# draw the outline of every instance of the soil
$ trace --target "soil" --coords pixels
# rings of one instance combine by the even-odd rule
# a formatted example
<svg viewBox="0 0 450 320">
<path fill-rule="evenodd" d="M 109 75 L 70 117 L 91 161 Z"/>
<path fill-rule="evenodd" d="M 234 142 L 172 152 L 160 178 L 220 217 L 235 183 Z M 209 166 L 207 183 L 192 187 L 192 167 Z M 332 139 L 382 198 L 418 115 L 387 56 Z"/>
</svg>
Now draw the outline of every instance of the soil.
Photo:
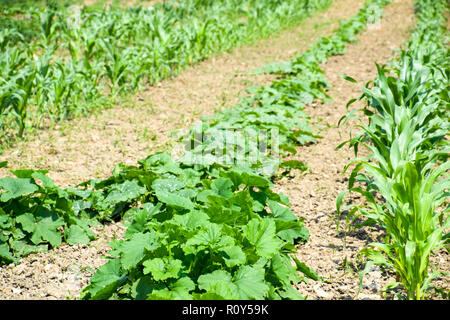
<svg viewBox="0 0 450 320">
<path fill-rule="evenodd" d="M 282 61 L 304 50 L 319 37 L 331 34 L 338 24 L 338 18 L 346 19 L 357 12 L 363 1 L 341 0 L 335 2 L 328 10 L 306 20 L 296 28 L 282 32 L 278 35 L 209 59 L 186 70 L 176 78 L 164 81 L 154 87 L 148 87 L 124 104 L 85 119 L 75 120 L 39 134 L 5 152 L 0 159 L 10 161 L 10 169 L 25 167 L 50 170 L 49 174 L 60 186 L 69 186 L 94 177 L 107 177 L 118 162 L 132 164 L 154 151 L 167 149 L 172 143 L 169 133 L 178 128 L 187 128 L 203 114 L 211 114 L 218 109 L 231 107 L 248 86 L 266 84 L 272 80 L 272 76 L 254 76 L 250 71 L 269 62 Z M 344 55 L 332 57 L 323 67 L 332 86 L 329 93 L 334 98 L 332 103 L 308 105 L 305 111 L 323 127 L 322 138 L 312 145 L 298 148 L 298 153 L 291 158 L 306 162 L 310 168 L 304 173 L 292 171 L 289 176 L 277 181 L 275 189 L 289 196 L 294 213 L 302 217 L 312 236 L 307 243 L 299 246 L 298 258 L 316 271 L 329 282 L 311 282 L 299 285 L 298 290 L 310 299 L 383 299 L 379 293 L 388 282 L 394 280 L 390 274 L 374 267 L 364 279 L 360 294 L 356 296 L 359 280 L 356 258 L 360 249 L 383 233 L 383 229 L 367 228 L 349 234 L 345 237 L 336 231 L 335 203 L 338 193 L 346 188 L 346 178 L 341 171 L 354 154 L 345 148 L 335 151 L 337 145 L 348 138 L 349 127 L 338 128 L 336 125 L 340 117 L 346 113 L 345 105 L 349 99 L 360 95 L 360 87 L 342 79 L 339 75 L 346 74 L 358 80 L 361 86 L 377 74 L 374 62 L 385 63 L 393 53 L 408 37 L 414 22 L 412 0 L 395 0 L 385 8 L 383 21 L 371 26 L 359 36 L 359 43 L 350 45 Z M 96 228 L 98 239 L 89 245 L 68 246 L 64 244 L 46 253 L 33 254 L 23 259 L 20 264 L 0 267 L 0 299 L 72 299 L 77 297 L 96 268 L 103 264 L 109 248 L 108 241 L 121 237 L 125 230 L 120 222 Z M 449 272 L 449 254 L 440 251 L 432 259 L 443 271 Z M 440 287 L 449 288 L 449 278 L 441 278 L 435 283 Z M 0 175 L 8 175 L 4 169 Z"/>
</svg>

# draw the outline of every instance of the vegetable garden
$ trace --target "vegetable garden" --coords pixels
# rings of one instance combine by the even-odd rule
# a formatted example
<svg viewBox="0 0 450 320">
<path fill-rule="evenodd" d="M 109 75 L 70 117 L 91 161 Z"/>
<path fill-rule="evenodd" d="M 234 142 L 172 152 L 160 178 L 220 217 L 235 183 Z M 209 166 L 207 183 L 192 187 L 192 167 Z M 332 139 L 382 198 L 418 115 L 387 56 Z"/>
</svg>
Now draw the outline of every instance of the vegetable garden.
<svg viewBox="0 0 450 320">
<path fill-rule="evenodd" d="M 319 15 L 321 20 L 347 0 L 274 0 L 174 1 L 166 0 L 147 7 L 36 5 L 25 7 L 11 5 L 3 9 L 2 16 L 9 24 L 0 31 L 0 127 L 3 155 L 0 167 L 5 176 L 0 179 L 0 268 L 2 297 L 43 298 L 22 293 L 18 268 L 30 257 L 46 257 L 59 248 L 90 248 L 109 225 L 119 225 L 125 232 L 108 242 L 109 249 L 99 266 L 85 266 L 88 282 L 76 288 L 75 299 L 242 300 L 298 300 L 314 298 L 332 298 L 325 290 L 339 282 L 319 270 L 310 257 L 301 255 L 317 238 L 309 226 L 321 218 L 318 210 L 304 214 L 305 200 L 284 192 L 316 170 L 313 162 L 325 161 L 325 155 L 311 153 L 312 147 L 327 139 L 329 130 L 342 130 L 338 141 L 329 141 L 337 155 L 342 153 L 347 163 L 336 169 L 346 186 L 332 185 L 333 208 L 326 212 L 342 255 L 335 271 L 353 275 L 339 290 L 346 296 L 345 288 L 353 286 L 351 298 L 356 299 L 369 290 L 363 281 L 377 272 L 387 280 L 369 296 L 388 299 L 449 299 L 449 234 L 450 224 L 448 200 L 449 178 L 448 111 L 449 107 L 448 2 L 440 0 L 418 0 L 406 2 L 383 0 L 362 0 L 354 14 L 338 21 L 333 31 L 314 40 L 284 62 L 276 61 L 246 71 L 254 77 L 262 76 L 270 81 L 249 86 L 236 104 L 216 110 L 176 136 L 163 152 L 153 153 L 131 165 L 120 163 L 106 177 L 92 178 L 62 188 L 52 177 L 51 170 L 18 167 L 13 150 L 42 132 L 103 112 L 150 86 L 160 86 L 211 59 L 296 27 Z M 353 50 L 359 56 L 360 38 L 382 30 L 387 9 L 397 6 L 410 9 L 412 22 L 406 36 L 376 61 L 365 62 L 375 71 L 359 89 L 359 75 L 328 69 Z M 331 73 L 336 74 L 355 95 L 342 97 L 346 102 L 332 115 L 341 120 L 325 125 L 316 112 L 340 103 Z M 352 257 L 346 256 L 347 242 L 362 232 L 367 234 L 365 243 L 353 249 Z M 313 186 L 303 181 L 300 193 L 313 192 Z M 46 266 L 30 265 L 35 269 L 55 265 L 49 262 Z M 390 19 L 398 19 L 392 11 Z"/>
</svg>

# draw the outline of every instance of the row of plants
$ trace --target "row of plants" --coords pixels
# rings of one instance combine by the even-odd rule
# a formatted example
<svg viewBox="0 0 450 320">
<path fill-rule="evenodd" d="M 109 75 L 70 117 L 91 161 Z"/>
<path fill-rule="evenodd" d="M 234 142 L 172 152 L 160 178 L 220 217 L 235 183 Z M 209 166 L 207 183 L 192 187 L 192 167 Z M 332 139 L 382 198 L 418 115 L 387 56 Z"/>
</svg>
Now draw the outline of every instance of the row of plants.
<svg viewBox="0 0 450 320">
<path fill-rule="evenodd" d="M 0 238 L 0 257 L 3 263 L 8 262 L 17 262 L 21 257 L 37 250 L 46 250 L 48 246 L 55 247 L 63 241 L 70 243 L 80 242 L 87 243 L 91 240 L 93 235 L 89 228 L 99 222 L 117 218 L 129 202 L 140 195 L 138 185 L 129 182 L 100 191 L 104 185 L 92 182 L 79 186 L 87 189 L 76 188 L 60 189 L 46 174 L 46 170 L 11 170 L 16 177 L 7 177 L 0 179 L 1 197 L 0 213 L 2 217 L 2 238 Z M 16 219 L 27 212 L 31 212 L 34 229 L 27 225 L 25 218 Z M 189 164 L 184 159 L 184 163 L 198 169 L 199 165 Z M 5 167 L 8 162 L 2 162 L 0 167 Z M 300 125 L 304 126 L 303 122 L 299 122 L 294 119 Z M 59 237 L 55 236 L 60 230 Z M 209 163 L 206 167 L 214 164 Z M 312 132 L 306 135 L 313 135 Z M 37 229 L 38 234 L 34 235 Z M 271 163 L 275 159 L 270 159 Z"/>
<path fill-rule="evenodd" d="M 361 132 L 340 146 L 347 144 L 354 148 L 356 157 L 361 146 L 369 151 L 368 158 L 356 158 L 346 166 L 345 171 L 351 170 L 348 187 L 337 199 L 337 211 L 339 215 L 346 213 L 347 232 L 353 228 L 376 225 L 381 226 L 385 231 L 384 237 L 369 245 L 360 252 L 367 260 L 366 266 L 361 275 L 361 280 L 374 264 L 396 273 L 396 281 L 385 288 L 403 299 L 425 299 L 432 291 L 431 281 L 443 273 L 430 263 L 431 255 L 444 248 L 448 251 L 450 225 L 448 199 L 448 190 L 450 186 L 448 157 L 450 149 L 447 136 L 450 126 L 448 115 L 450 105 L 449 92 L 449 60 L 448 37 L 444 10 L 448 10 L 446 1 L 416 0 L 415 7 L 418 21 L 411 37 L 397 59 L 387 66 L 377 66 L 378 74 L 375 80 L 367 83 L 360 98 L 350 100 L 348 106 L 357 100 L 364 100 L 368 103 L 362 110 L 352 111 L 341 120 L 359 119 Z M 365 201 L 361 204 L 343 201 L 348 193 L 359 194 Z M 364 117 L 359 117 L 357 112 L 362 112 Z"/>
<path fill-rule="evenodd" d="M 21 41 L 27 42 L 39 37 L 41 30 L 40 20 L 33 16 L 30 12 L 40 8 L 45 8 L 49 7 L 54 8 L 61 8 L 68 7 L 72 5 L 80 5 L 83 0 L 4 0 L 0 2 L 0 28 L 2 36 L 7 36 L 9 40 L 14 42 Z"/>
<path fill-rule="evenodd" d="M 94 238 L 90 226 L 113 219 L 122 219 L 127 227 L 125 238 L 111 242 L 110 260 L 97 270 L 81 294 L 82 299 L 297 299 L 303 298 L 292 286 L 309 278 L 321 280 L 319 275 L 295 257 L 296 244 L 307 241 L 309 234 L 302 222 L 289 210 L 289 197 L 271 190 L 273 179 L 279 165 L 287 169 L 304 169 L 305 165 L 297 161 L 281 161 L 276 152 L 259 152 L 258 131 L 276 129 L 282 152 L 295 152 L 295 146 L 312 142 L 317 136 L 308 125 L 309 118 L 302 112 L 304 104 L 317 98 L 326 99 L 326 80 L 318 64 L 333 54 L 343 54 L 346 43 L 357 40 L 354 36 L 370 22 L 375 11 L 380 17 L 382 8 L 389 0 L 368 0 L 357 15 L 342 24 L 333 36 L 321 39 L 309 50 L 292 61 L 291 68 L 277 71 L 282 77 L 269 86 L 250 89 L 251 98 L 244 98 L 233 110 L 218 112 L 212 119 L 204 122 L 205 129 L 200 131 L 201 139 L 197 140 L 199 130 L 197 126 L 189 132 L 184 156 L 177 160 L 167 154 L 156 154 L 140 161 L 137 166 L 118 165 L 110 178 L 103 180 L 90 180 L 74 188 L 61 189 L 47 176 L 45 171 L 19 170 L 13 171 L 17 178 L 0 178 L 1 195 L 0 200 L 0 260 L 4 263 L 15 262 L 28 253 L 59 245 L 63 241 L 69 243 L 87 243 Z M 201 153 L 205 161 L 190 161 Z M 246 155 L 261 154 L 256 161 Z M 230 134 L 229 143 L 224 144 L 220 137 L 227 139 Z M 215 156 L 216 161 L 209 161 L 209 155 Z M 274 144 L 268 143 L 266 147 L 270 150 Z"/>
<path fill-rule="evenodd" d="M 101 191 L 103 196 L 110 197 L 109 189 L 132 183 L 143 188 L 143 197 L 132 199 L 131 208 L 119 211 L 127 228 L 124 239 L 111 242 L 110 260 L 97 270 L 90 280 L 90 285 L 83 290 L 80 298 L 87 299 L 276 299 L 282 298 L 297 299 L 302 298 L 291 285 L 302 280 L 290 262 L 288 254 L 296 252 L 295 243 L 308 240 L 309 232 L 290 210 L 288 198 L 271 190 L 272 184 L 270 180 L 249 170 L 214 165 L 201 171 L 176 163 L 168 154 L 158 154 L 140 162 L 140 167 L 129 167 L 121 166 L 114 176 L 107 180 L 94 183 L 94 189 Z M 317 275 L 295 258 L 297 266 L 313 277 Z"/>
<path fill-rule="evenodd" d="M 20 258 L 30 253 L 58 246 L 63 241 L 71 244 L 79 242 L 86 243 L 93 239 L 93 234 L 89 227 L 96 225 L 100 221 L 116 218 L 116 212 L 120 212 L 120 208 L 115 209 L 108 213 L 109 208 L 114 208 L 115 203 L 108 205 L 113 200 L 114 196 L 102 200 L 98 200 L 98 193 L 72 188 L 63 190 L 54 184 L 50 178 L 44 175 L 48 172 L 42 170 L 38 171 L 30 170 L 17 170 L 12 172 L 17 178 L 3 178 L 0 183 L 2 191 L 0 208 L 2 233 L 0 239 L 0 261 L 4 263 L 13 262 L 17 263 Z M 112 189 L 108 191 L 116 190 L 117 202 L 124 203 L 132 199 L 134 193 L 129 190 L 134 185 L 126 184 L 118 189 Z M 119 195 L 120 192 L 126 193 L 130 192 L 130 199 Z M 6 167 L 6 161 L 0 165 Z M 26 213 L 28 219 L 24 218 Z"/>
<path fill-rule="evenodd" d="M 309 240 L 309 232 L 289 208 L 289 200 L 284 194 L 273 193 L 271 180 L 276 173 L 277 163 L 286 168 L 304 169 L 304 164 L 297 161 L 281 161 L 277 154 L 268 152 L 261 154 L 260 131 L 276 129 L 279 143 L 286 152 L 295 152 L 295 146 L 312 142 L 315 136 L 307 125 L 307 116 L 301 112 L 304 104 L 316 98 L 326 99 L 323 79 L 323 72 L 318 66 L 318 61 L 324 62 L 328 56 L 344 52 L 343 44 L 356 40 L 354 35 L 362 30 L 376 11 L 380 17 L 382 8 L 389 1 L 369 1 L 355 16 L 344 23 L 333 36 L 321 39 L 301 57 L 312 63 L 298 68 L 298 73 L 285 73 L 284 78 L 267 87 L 251 88 L 252 98 L 245 98 L 234 108 L 216 113 L 214 117 L 189 130 L 184 155 L 176 163 L 171 156 L 161 154 L 147 158 L 137 167 L 119 165 L 114 176 L 106 180 L 88 183 L 95 189 L 105 190 L 111 186 L 132 181 L 144 183 L 139 173 L 146 169 L 156 173 L 156 178 L 147 191 L 154 195 L 153 202 L 141 201 L 126 212 L 124 217 L 127 227 L 125 239 L 112 242 L 108 262 L 98 269 L 81 293 L 81 299 L 304 299 L 293 286 L 308 279 L 323 280 L 317 273 L 295 257 L 296 244 Z M 330 38 L 335 42 L 331 50 L 329 44 Z M 268 142 L 264 147 L 270 149 L 273 144 Z M 193 177 L 187 181 L 184 172 Z M 261 156 L 252 158 L 252 154 Z"/>
<path fill-rule="evenodd" d="M 187 66 L 215 54 L 269 35 L 301 20 L 313 13 L 328 6 L 333 0 L 297 1 L 282 2 L 275 0 L 233 0 L 211 1 L 190 0 L 181 2 L 173 0 L 163 2 L 151 7 L 118 8 L 89 10 L 89 7 L 67 7 L 30 9 L 26 16 L 32 21 L 40 21 L 42 28 L 38 37 L 27 41 L 20 41 L 20 32 L 12 28 L 0 31 L 0 131 L 3 142 L 12 141 L 23 136 L 27 130 L 44 127 L 65 119 L 87 114 L 111 105 L 122 95 L 138 89 L 140 85 L 153 84 L 163 79 L 174 76 Z"/>
<path fill-rule="evenodd" d="M 381 18 L 383 6 L 390 1 L 368 1 L 355 16 L 345 21 L 341 21 L 338 30 L 332 35 L 328 37 L 322 37 L 305 52 L 289 61 L 269 64 L 255 70 L 255 73 L 266 73 L 277 74 L 280 79 L 273 81 L 270 85 L 258 87 L 251 87 L 247 89 L 248 96 L 242 98 L 240 102 L 232 108 L 216 112 L 212 118 L 203 117 L 202 122 L 190 129 L 188 133 L 183 135 L 188 141 L 182 160 L 186 163 L 191 162 L 207 166 L 217 161 L 216 157 L 205 157 L 205 154 L 220 154 L 225 159 L 233 158 L 236 162 L 247 163 L 251 160 L 257 160 L 257 164 L 251 168 L 264 175 L 272 175 L 278 170 L 279 166 L 287 168 L 306 169 L 305 164 L 294 161 L 279 162 L 279 155 L 296 154 L 296 146 L 311 143 L 320 137 L 311 127 L 312 120 L 303 111 L 305 104 L 318 100 L 325 102 L 331 100 L 326 91 L 331 88 L 319 64 L 326 62 L 329 56 L 344 54 L 346 44 L 357 41 L 356 34 L 365 29 L 368 23 L 374 23 Z M 255 158 L 254 148 L 261 145 L 261 132 L 268 136 L 268 145 L 272 147 L 267 154 L 259 154 L 260 158 Z M 227 139 L 221 133 L 236 130 L 236 134 Z M 239 157 L 235 156 L 236 150 L 240 150 Z M 202 143 L 194 143 L 200 139 Z"/>
</svg>

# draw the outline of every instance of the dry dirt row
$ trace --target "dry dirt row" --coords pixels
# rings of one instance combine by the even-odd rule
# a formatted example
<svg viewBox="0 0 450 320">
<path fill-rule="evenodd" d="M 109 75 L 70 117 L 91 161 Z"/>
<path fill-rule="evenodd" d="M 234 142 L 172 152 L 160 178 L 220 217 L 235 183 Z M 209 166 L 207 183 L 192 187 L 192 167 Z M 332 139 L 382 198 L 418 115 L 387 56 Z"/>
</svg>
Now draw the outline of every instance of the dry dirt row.
<svg viewBox="0 0 450 320">
<path fill-rule="evenodd" d="M 336 28 L 338 18 L 348 18 L 356 13 L 363 1 L 339 0 L 326 11 L 306 20 L 297 28 L 283 32 L 279 35 L 207 60 L 186 71 L 177 78 L 164 81 L 156 87 L 148 88 L 126 104 L 88 118 L 61 125 L 55 130 L 41 133 L 39 137 L 23 143 L 1 156 L 0 160 L 9 160 L 13 168 L 28 167 L 50 170 L 50 175 L 60 185 L 70 185 L 90 178 L 108 176 L 115 164 L 123 162 L 131 165 L 151 152 L 168 146 L 170 131 L 179 127 L 186 128 L 202 114 L 212 114 L 214 110 L 232 106 L 246 87 L 268 83 L 273 78 L 266 76 L 253 76 L 245 73 L 268 62 L 284 60 L 297 53 L 303 51 L 320 36 L 327 36 Z M 344 81 L 338 74 L 348 74 L 363 83 L 376 75 L 374 61 L 384 63 L 408 36 L 413 22 L 412 0 L 394 0 L 385 10 L 385 16 L 380 24 L 373 25 L 359 37 L 359 43 L 349 46 L 345 55 L 333 57 L 323 66 L 333 87 L 330 93 L 334 99 L 332 103 L 308 106 L 306 112 L 315 119 L 322 119 L 322 126 L 331 125 L 321 133 L 325 137 L 312 146 L 298 148 L 298 154 L 292 158 L 306 162 L 311 168 L 304 174 L 294 172 L 276 184 L 276 189 L 289 196 L 295 213 L 305 219 L 305 224 L 310 230 L 311 238 L 308 243 L 299 247 L 298 257 L 316 270 L 331 283 L 313 282 L 299 286 L 300 292 L 313 299 L 381 299 L 377 293 L 390 277 L 376 270 L 369 274 L 359 296 L 355 297 L 359 278 L 350 268 L 343 265 L 344 257 L 353 261 L 358 251 L 368 240 L 377 235 L 371 229 L 347 236 L 347 247 L 343 248 L 342 237 L 336 235 L 333 213 L 337 194 L 346 187 L 345 177 L 341 176 L 342 169 L 352 154 L 344 149 L 337 152 L 333 149 L 348 136 L 348 128 L 335 128 L 337 121 L 344 113 L 347 100 L 360 94 L 359 87 Z M 106 261 L 102 258 L 108 251 L 107 241 L 122 236 L 124 229 L 119 222 L 97 229 L 99 239 L 89 245 L 70 246 L 64 245 L 47 253 L 30 255 L 17 266 L 8 265 L 0 269 L 0 299 L 54 299 L 75 298 L 87 283 L 92 272 Z M 436 262 L 441 264 L 450 262 L 448 256 L 436 256 Z"/>
</svg>

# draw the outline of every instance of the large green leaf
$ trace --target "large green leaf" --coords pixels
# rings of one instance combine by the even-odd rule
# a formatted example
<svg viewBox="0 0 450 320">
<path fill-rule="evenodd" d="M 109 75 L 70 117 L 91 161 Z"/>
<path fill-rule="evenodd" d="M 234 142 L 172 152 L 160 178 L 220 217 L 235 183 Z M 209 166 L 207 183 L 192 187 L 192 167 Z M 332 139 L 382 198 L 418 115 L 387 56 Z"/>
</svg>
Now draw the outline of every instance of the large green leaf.
<svg viewBox="0 0 450 320">
<path fill-rule="evenodd" d="M 2 202 L 6 202 L 12 199 L 14 199 L 26 194 L 30 194 L 36 192 L 39 188 L 32 179 L 20 178 L 14 178 L 6 177 L 1 179 L 0 180 L 0 188 L 7 192 L 2 193 L 0 199 Z"/>
<path fill-rule="evenodd" d="M 274 217 L 274 218 L 289 221 L 297 221 L 298 219 L 292 212 L 289 208 L 282 206 L 277 202 L 270 200 L 268 200 L 269 207 Z"/>
<path fill-rule="evenodd" d="M 234 244 L 234 240 L 231 236 L 225 235 L 222 231 L 222 226 L 217 224 L 209 223 L 199 231 L 186 242 L 183 247 L 184 252 L 188 253 L 196 253 L 206 248 L 210 248 L 211 250 L 216 251 L 223 248 L 233 246 Z"/>
<path fill-rule="evenodd" d="M 91 241 L 89 236 L 84 229 L 77 225 L 73 225 L 66 229 L 65 232 L 66 240 L 69 245 L 82 244 L 87 244 Z"/>
<path fill-rule="evenodd" d="M 0 241 L 0 262 L 3 261 L 8 263 L 10 262 L 14 262 L 15 260 L 14 256 L 12 254 L 9 249 L 9 245 L 5 243 L 1 243 Z"/>
<path fill-rule="evenodd" d="M 239 294 L 239 299 L 243 299 L 248 300 L 250 299 L 263 300 L 268 292 L 269 288 L 265 282 L 264 275 L 264 270 L 261 268 L 257 268 L 246 265 L 241 267 L 235 274 L 233 282 L 236 286 Z"/>
<path fill-rule="evenodd" d="M 128 270 L 136 266 L 144 257 L 147 251 L 156 250 L 160 245 L 158 237 L 153 233 L 145 232 L 147 233 L 137 233 L 133 234 L 129 240 L 122 242 L 117 250 L 120 254 L 120 260 L 124 269 Z"/>
<path fill-rule="evenodd" d="M 244 237 L 246 238 L 255 249 L 257 254 L 262 257 L 270 258 L 279 251 L 283 243 L 276 235 L 276 226 L 274 221 L 267 218 L 262 219 L 254 219 L 250 220 L 248 224 L 242 228 Z"/>
<path fill-rule="evenodd" d="M 220 178 L 218 178 L 213 181 L 211 185 L 211 189 L 216 192 L 217 195 L 227 198 L 231 198 L 233 195 L 232 189 L 233 183 L 230 179 Z"/>
<path fill-rule="evenodd" d="M 246 260 L 246 256 L 245 254 L 240 247 L 236 246 L 228 246 L 221 249 L 222 255 L 226 265 L 231 268 L 237 265 L 240 265 L 245 264 Z"/>
<path fill-rule="evenodd" d="M 158 281 L 165 280 L 171 278 L 178 278 L 178 274 L 182 268 L 182 262 L 183 261 L 169 257 L 164 259 L 160 258 L 149 259 L 143 262 L 144 270 L 143 269 L 144 274 L 151 274 L 154 280 Z"/>
<path fill-rule="evenodd" d="M 15 220 L 20 223 L 24 230 L 32 234 L 31 241 L 35 244 L 39 244 L 43 242 L 47 241 L 54 247 L 55 247 L 61 244 L 62 233 L 57 229 L 65 224 L 64 219 L 60 218 L 55 214 L 43 208 L 39 208 L 38 212 L 34 215 L 31 213 L 27 213 L 20 215 Z"/>
<path fill-rule="evenodd" d="M 239 299 L 239 294 L 237 293 L 237 289 L 236 285 L 232 281 L 232 277 L 230 273 L 224 270 L 217 270 L 210 273 L 201 275 L 198 279 L 198 285 L 199 289 L 204 290 L 208 293 L 216 294 L 226 299 Z"/>
<path fill-rule="evenodd" d="M 131 180 L 133 181 L 126 181 L 122 184 L 114 185 L 105 200 L 106 202 L 111 203 L 115 203 L 129 201 L 137 198 L 142 195 L 146 193 L 146 188 L 139 185 L 138 181 Z"/>
<path fill-rule="evenodd" d="M 166 288 L 158 290 L 153 290 L 153 292 L 147 296 L 147 299 L 152 300 L 191 300 L 192 296 L 190 295 L 190 291 L 193 291 L 196 287 L 194 282 L 188 277 L 182 277 L 172 283 L 168 283 Z"/>
<path fill-rule="evenodd" d="M 155 193 L 157 198 L 168 206 L 177 209 L 185 209 L 190 210 L 194 208 L 194 204 L 192 202 L 189 198 L 185 197 L 175 194 L 162 190 L 157 190 Z"/>
<path fill-rule="evenodd" d="M 99 268 L 94 275 L 90 278 L 90 284 L 82 290 L 80 296 L 82 299 L 101 300 L 108 299 L 122 283 L 126 280 L 126 276 L 122 274 L 121 269 L 120 261 L 116 259 L 109 261 Z"/>
<path fill-rule="evenodd" d="M 179 190 L 185 187 L 184 183 L 182 183 L 179 179 L 175 178 L 167 178 L 165 179 L 157 179 L 153 181 L 152 188 L 156 191 L 165 191 L 169 193 L 171 193 L 177 190 Z"/>
</svg>

